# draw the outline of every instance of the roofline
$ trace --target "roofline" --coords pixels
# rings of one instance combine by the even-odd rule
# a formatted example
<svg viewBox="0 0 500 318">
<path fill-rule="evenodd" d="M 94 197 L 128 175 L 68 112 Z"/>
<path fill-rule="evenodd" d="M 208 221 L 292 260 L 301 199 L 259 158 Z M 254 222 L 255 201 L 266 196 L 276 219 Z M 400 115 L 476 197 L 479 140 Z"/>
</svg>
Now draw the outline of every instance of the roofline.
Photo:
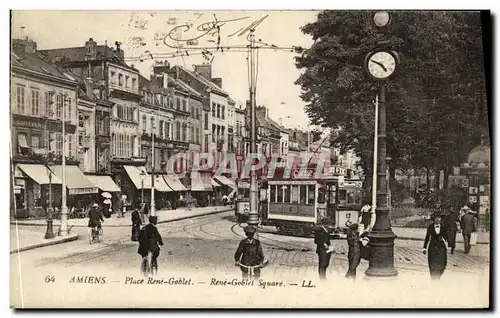
<svg viewBox="0 0 500 318">
<path fill-rule="evenodd" d="M 30 74 L 39 76 L 43 78 L 43 77 L 51 79 L 57 81 L 73 86 L 77 87 L 79 83 L 78 81 L 72 81 L 68 79 L 64 78 L 58 77 L 44 73 L 39 72 L 28 69 L 23 67 L 15 66 L 11 65 L 11 71 L 16 70 L 20 72 L 24 72 Z"/>
</svg>

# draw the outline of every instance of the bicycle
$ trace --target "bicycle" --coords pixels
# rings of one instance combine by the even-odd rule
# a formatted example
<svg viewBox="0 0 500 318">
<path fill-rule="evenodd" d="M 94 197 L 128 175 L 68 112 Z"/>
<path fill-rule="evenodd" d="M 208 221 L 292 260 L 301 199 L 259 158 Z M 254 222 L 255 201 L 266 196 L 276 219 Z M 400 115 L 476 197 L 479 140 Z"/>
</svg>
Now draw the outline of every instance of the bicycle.
<svg viewBox="0 0 500 318">
<path fill-rule="evenodd" d="M 267 266 L 269 262 L 270 261 L 266 260 L 262 263 L 257 265 L 252 266 L 248 266 L 240 263 L 241 262 L 237 262 L 236 265 L 241 267 L 244 268 L 248 269 L 248 278 L 250 279 L 254 279 L 255 277 L 255 269 L 263 268 Z"/>
<path fill-rule="evenodd" d="M 89 238 L 89 243 L 91 244 L 96 243 L 100 243 L 102 239 L 103 231 L 102 227 L 99 227 L 95 226 L 91 228 L 91 234 Z"/>
<path fill-rule="evenodd" d="M 141 263 L 141 271 L 142 275 L 146 277 L 150 277 L 156 275 L 158 271 L 158 265 L 156 264 L 152 265 L 153 256 L 153 252 L 149 251 L 146 257 L 144 257 Z"/>
</svg>

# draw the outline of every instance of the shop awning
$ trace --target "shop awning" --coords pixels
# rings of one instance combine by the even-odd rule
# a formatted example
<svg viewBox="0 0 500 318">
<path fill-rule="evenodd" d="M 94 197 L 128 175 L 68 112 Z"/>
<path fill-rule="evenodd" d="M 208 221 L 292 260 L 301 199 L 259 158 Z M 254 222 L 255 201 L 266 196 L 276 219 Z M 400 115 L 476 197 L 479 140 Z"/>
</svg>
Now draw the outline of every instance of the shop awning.
<svg viewBox="0 0 500 318">
<path fill-rule="evenodd" d="M 186 187 L 182 184 L 180 180 L 177 176 L 178 175 L 163 175 L 164 178 L 166 182 L 170 187 L 174 191 L 179 192 L 183 191 L 187 191 Z"/>
<path fill-rule="evenodd" d="M 146 171 L 144 167 L 128 166 L 123 166 L 128 175 L 133 183 L 137 189 L 142 189 L 142 187 L 145 189 L 151 189 L 151 177 Z M 143 171 L 146 174 L 144 178 L 144 182 L 142 186 L 141 172 Z"/>
<path fill-rule="evenodd" d="M 154 185 L 155 190 L 162 192 L 171 192 L 173 191 L 171 187 L 166 183 L 162 175 L 158 174 L 155 174 L 155 178 Z M 148 178 L 151 178 L 151 176 L 149 173 Z"/>
<path fill-rule="evenodd" d="M 213 191 L 213 189 L 211 183 L 207 183 L 203 178 L 198 175 L 199 176 L 193 176 L 191 179 L 191 191 Z"/>
<path fill-rule="evenodd" d="M 216 180 L 223 185 L 228 186 L 234 189 L 236 188 L 235 183 L 233 181 L 226 177 L 222 175 L 218 175 L 220 176 L 214 176 L 215 181 Z"/>
<path fill-rule="evenodd" d="M 87 175 L 86 177 L 88 178 L 90 182 L 100 189 L 101 191 L 108 192 L 118 192 L 122 191 L 120 189 L 112 179 L 110 176 L 105 176 Z"/>
<path fill-rule="evenodd" d="M 49 184 L 49 179 L 47 167 L 43 165 L 39 164 L 17 164 L 18 168 L 23 171 L 26 175 L 35 181 L 39 185 Z M 51 184 L 60 184 L 62 183 L 59 177 L 52 173 L 52 177 Z"/>
<path fill-rule="evenodd" d="M 65 176 L 66 186 L 69 191 L 69 195 L 74 195 L 87 194 L 98 193 L 98 189 L 83 173 L 78 166 L 65 166 Z M 53 167 L 54 172 L 58 178 L 62 180 L 62 175 L 63 167 L 59 165 Z"/>
<path fill-rule="evenodd" d="M 220 187 L 221 185 L 213 179 L 212 180 L 212 186 L 215 187 Z"/>
</svg>

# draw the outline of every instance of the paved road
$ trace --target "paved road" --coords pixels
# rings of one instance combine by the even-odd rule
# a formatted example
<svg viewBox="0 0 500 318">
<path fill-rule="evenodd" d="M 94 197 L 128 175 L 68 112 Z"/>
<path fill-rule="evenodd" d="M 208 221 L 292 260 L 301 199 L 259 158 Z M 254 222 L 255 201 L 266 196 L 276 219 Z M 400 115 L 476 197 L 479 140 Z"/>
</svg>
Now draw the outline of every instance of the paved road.
<svg viewBox="0 0 500 318">
<path fill-rule="evenodd" d="M 159 261 L 160 268 L 220 269 L 233 269 L 233 254 L 239 242 L 244 236 L 241 226 L 234 221 L 231 212 L 223 213 L 158 225 L 165 242 Z M 21 256 L 23 267 L 43 270 L 60 267 L 69 268 L 105 264 L 111 268 L 127 270 L 134 270 L 138 264 L 137 243 L 130 240 L 130 228 L 111 228 L 105 228 L 103 243 L 90 245 L 86 239 L 87 235 L 85 228 L 74 228 L 82 238 L 74 242 L 23 252 Z M 295 237 L 280 235 L 272 228 L 265 227 L 259 235 L 259 239 L 264 243 L 265 253 L 271 264 L 265 271 L 269 272 L 276 271 L 300 274 L 315 272 L 317 259 L 312 238 Z M 455 255 L 449 255 L 448 271 L 475 273 L 483 270 L 489 266 L 489 247 L 485 245 L 475 246 L 472 253 L 468 255 L 462 253 L 463 248 L 460 244 Z M 395 254 L 395 265 L 399 270 L 427 272 L 427 257 L 421 253 L 422 242 L 410 241 L 396 241 Z M 335 244 L 337 253 L 334 254 L 329 270 L 333 273 L 344 274 L 347 268 L 347 245 L 345 240 L 336 240 Z M 367 262 L 363 260 L 359 268 L 362 273 L 367 267 Z M 13 254 L 10 259 L 18 260 Z M 44 231 L 43 227 L 37 230 Z"/>
</svg>

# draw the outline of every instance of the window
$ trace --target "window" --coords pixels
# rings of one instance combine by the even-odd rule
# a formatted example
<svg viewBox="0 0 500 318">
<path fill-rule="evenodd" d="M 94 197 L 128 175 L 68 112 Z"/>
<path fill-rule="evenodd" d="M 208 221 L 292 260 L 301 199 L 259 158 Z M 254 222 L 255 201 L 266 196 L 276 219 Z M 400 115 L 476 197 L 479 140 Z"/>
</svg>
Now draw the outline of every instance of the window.
<svg viewBox="0 0 500 318">
<path fill-rule="evenodd" d="M 119 86 L 123 86 L 123 74 L 118 74 L 118 84 Z"/>
<path fill-rule="evenodd" d="M 45 94 L 45 106 L 46 114 L 45 114 L 48 118 L 52 118 L 53 115 L 52 110 L 52 103 L 51 94 L 47 92 Z"/>
<path fill-rule="evenodd" d="M 136 89 L 136 80 L 134 77 L 132 80 L 132 89 Z"/>
<path fill-rule="evenodd" d="M 314 204 L 315 202 L 315 185 L 308 185 L 308 202 L 306 203 L 310 204 Z"/>
<path fill-rule="evenodd" d="M 216 125 L 214 124 L 212 124 L 212 142 L 215 142 L 216 136 Z"/>
<path fill-rule="evenodd" d="M 172 97 L 168 97 L 168 102 L 169 108 L 174 108 L 174 104 L 173 99 Z"/>
<path fill-rule="evenodd" d="M 83 128 L 84 126 L 85 117 L 84 116 L 82 113 L 80 113 L 78 119 L 79 119 L 78 123 L 79 127 Z"/>
<path fill-rule="evenodd" d="M 161 107 L 162 103 L 163 98 L 161 94 L 156 94 L 155 103 L 156 105 L 160 105 Z"/>
<path fill-rule="evenodd" d="M 221 113 L 220 115 L 221 109 L 221 105 L 217 104 L 217 109 L 216 116 L 217 118 L 221 118 Z"/>
<path fill-rule="evenodd" d="M 142 128 L 143 134 L 145 134 L 147 129 L 147 120 L 146 115 L 143 115 L 142 118 Z"/>
<path fill-rule="evenodd" d="M 17 109 L 19 113 L 24 113 L 25 111 L 25 89 L 23 86 L 19 86 L 19 84 L 16 89 L 16 99 Z"/>
<path fill-rule="evenodd" d="M 283 186 L 281 185 L 277 185 L 277 197 L 276 202 L 281 203 L 283 202 Z"/>
<path fill-rule="evenodd" d="M 34 135 L 32 135 L 31 138 L 31 147 L 34 148 L 38 148 L 36 149 L 40 148 L 40 136 Z"/>
<path fill-rule="evenodd" d="M 154 133 L 156 128 L 155 125 L 155 119 L 153 115 L 150 120 L 151 128 L 151 132 Z"/>
<path fill-rule="evenodd" d="M 225 119 L 225 106 L 221 105 L 221 119 Z"/>
<path fill-rule="evenodd" d="M 188 125 L 184 124 L 182 126 L 182 141 L 186 142 L 187 140 L 187 126 Z"/>
<path fill-rule="evenodd" d="M 56 155 L 62 155 L 62 145 L 63 147 L 62 133 L 56 133 L 55 140 L 56 138 Z"/>
<path fill-rule="evenodd" d="M 208 153 L 208 148 L 209 138 L 207 134 L 205 134 L 205 143 L 204 152 Z"/>
<path fill-rule="evenodd" d="M 176 122 L 176 140 L 180 140 L 181 138 L 181 124 L 180 122 Z"/>
<path fill-rule="evenodd" d="M 56 100 L 56 118 L 62 118 L 63 99 L 63 95 L 62 94 L 58 94 Z"/>
<path fill-rule="evenodd" d="M 307 202 L 307 192 L 306 185 L 300 185 L 299 188 L 299 203 L 302 204 L 306 204 Z"/>
<path fill-rule="evenodd" d="M 204 124 L 204 128 L 205 130 L 208 129 L 208 124 L 209 126 L 208 121 L 208 113 L 209 112 L 205 113 Z"/>
<path fill-rule="evenodd" d="M 165 122 L 161 121 L 159 123 L 159 136 L 160 138 L 164 138 L 164 123 Z"/>
<path fill-rule="evenodd" d="M 191 127 L 190 135 L 191 137 L 190 136 L 190 141 L 191 143 L 195 143 L 196 142 L 195 135 L 196 131 L 195 127 Z"/>
<path fill-rule="evenodd" d="M 129 76 L 125 76 L 125 87 L 128 88 L 129 88 Z"/>
<path fill-rule="evenodd" d="M 287 185 L 289 186 L 284 186 L 284 202 L 286 203 L 290 203 L 291 201 L 291 187 L 293 186 Z"/>
<path fill-rule="evenodd" d="M 67 147 L 67 151 L 66 155 L 68 156 L 72 156 L 73 152 L 73 139 L 74 135 L 67 135 L 67 139 L 66 141 Z"/>
<path fill-rule="evenodd" d="M 212 103 L 212 117 L 216 117 L 216 107 L 217 107 L 215 103 Z"/>
<path fill-rule="evenodd" d="M 176 97 L 176 109 L 179 110 L 181 109 L 181 102 L 180 97 Z"/>
<path fill-rule="evenodd" d="M 111 84 L 116 85 L 116 72 L 112 71 L 110 73 L 111 80 Z"/>
<path fill-rule="evenodd" d="M 269 202 L 276 202 L 276 185 L 270 185 L 270 195 Z"/>
<path fill-rule="evenodd" d="M 199 144 L 201 139 L 201 137 L 200 133 L 201 129 L 198 127 L 196 127 L 196 143 Z"/>
<path fill-rule="evenodd" d="M 326 200 L 326 188 L 324 187 L 318 189 L 318 204 L 324 204 Z"/>
<path fill-rule="evenodd" d="M 63 101 L 64 105 L 63 105 L 65 113 L 65 121 L 71 121 L 71 117 L 72 112 L 71 107 L 71 101 L 69 97 L 63 96 Z"/>
<path fill-rule="evenodd" d="M 39 91 L 35 89 L 32 89 L 31 92 L 31 115 L 36 116 L 40 115 L 39 114 Z"/>
<path fill-rule="evenodd" d="M 186 99 L 182 99 L 182 109 L 183 111 L 187 111 L 187 101 Z"/>
<path fill-rule="evenodd" d="M 170 128 L 171 124 L 172 123 L 168 122 L 166 124 L 166 139 L 171 139 L 171 132 L 170 134 L 171 129 Z"/>
<path fill-rule="evenodd" d="M 291 198 L 291 202 L 294 203 L 298 203 L 299 197 L 299 187 L 301 186 L 290 186 L 292 187 Z"/>
</svg>

